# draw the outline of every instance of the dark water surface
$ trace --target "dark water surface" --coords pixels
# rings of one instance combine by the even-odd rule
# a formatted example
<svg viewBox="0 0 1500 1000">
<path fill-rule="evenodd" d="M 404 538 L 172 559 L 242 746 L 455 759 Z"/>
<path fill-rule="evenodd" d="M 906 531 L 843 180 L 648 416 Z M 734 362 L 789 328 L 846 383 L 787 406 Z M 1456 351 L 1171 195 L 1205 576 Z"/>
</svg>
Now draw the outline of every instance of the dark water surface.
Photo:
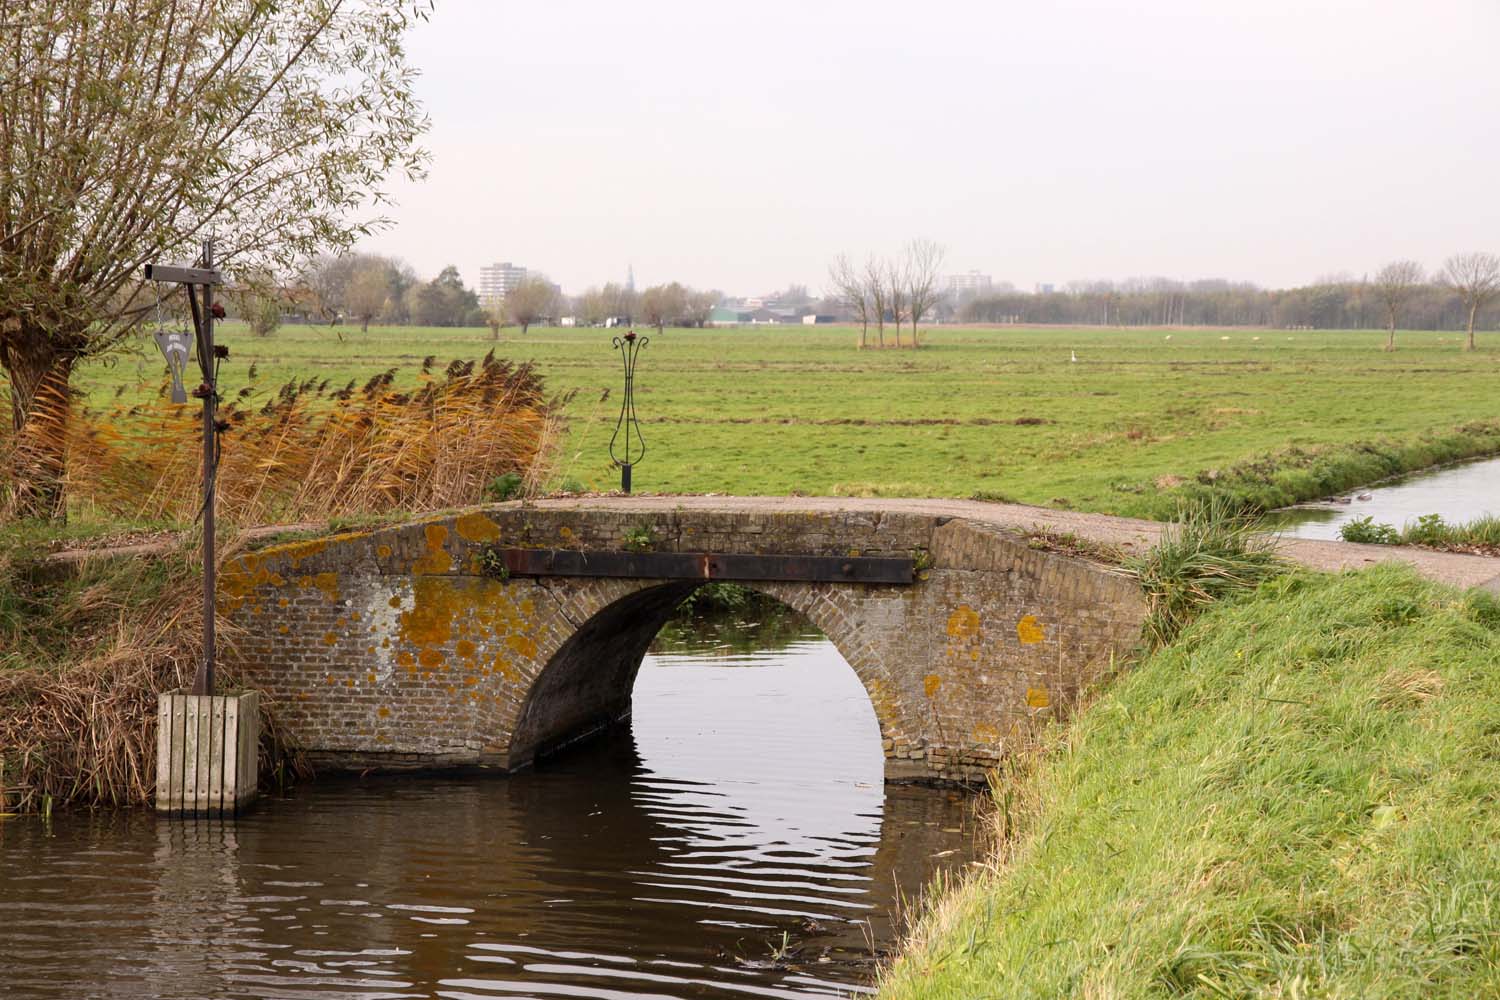
<svg viewBox="0 0 1500 1000">
<path fill-rule="evenodd" d="M 11 998 L 133 997 L 482 998 L 794 997 L 843 995 L 869 988 L 873 948 L 889 949 L 898 894 L 913 897 L 935 870 L 964 864 L 974 849 L 972 803 L 954 793 L 882 785 L 878 734 L 870 704 L 854 675 L 826 639 L 802 635 L 775 652 L 735 653 L 716 638 L 687 639 L 682 651 L 652 655 L 641 670 L 631 728 L 562 757 L 537 772 L 496 779 L 401 778 L 309 784 L 290 797 L 266 800 L 233 824 L 160 820 L 149 814 L 62 815 L 48 829 L 35 819 L 0 820 L 0 996 Z"/>
<path fill-rule="evenodd" d="M 1324 539 L 1339 539 L 1342 525 L 1357 518 L 1371 517 L 1375 523 L 1389 524 L 1399 528 L 1423 515 L 1438 514 L 1448 523 L 1463 523 L 1487 514 L 1500 516 L 1500 459 L 1488 459 L 1406 477 L 1344 494 L 1335 502 L 1305 504 L 1275 512 L 1269 522 L 1288 536 Z"/>
</svg>

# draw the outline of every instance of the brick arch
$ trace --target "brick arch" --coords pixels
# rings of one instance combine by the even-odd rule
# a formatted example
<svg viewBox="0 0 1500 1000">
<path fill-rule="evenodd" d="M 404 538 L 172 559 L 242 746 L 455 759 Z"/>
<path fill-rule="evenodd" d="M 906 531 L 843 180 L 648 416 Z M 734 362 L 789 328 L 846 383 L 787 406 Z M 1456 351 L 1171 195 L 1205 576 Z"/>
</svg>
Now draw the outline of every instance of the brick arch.
<svg viewBox="0 0 1500 1000">
<path fill-rule="evenodd" d="M 531 675 L 527 694 L 509 719 L 497 720 L 502 730 L 511 734 L 506 766 L 512 769 L 528 766 L 536 759 L 589 736 L 629 715 L 632 687 L 650 645 L 680 603 L 702 584 L 611 581 L 611 585 L 591 588 L 590 594 L 569 595 L 568 604 L 589 606 L 593 613 L 576 623 L 576 628 Z M 830 585 L 766 583 L 745 585 L 806 617 L 832 644 L 863 685 L 875 713 L 885 754 L 909 744 L 912 728 L 885 667 L 837 599 Z"/>
<path fill-rule="evenodd" d="M 580 572 L 494 572 L 488 546 L 568 552 L 621 554 L 627 540 L 649 527 L 654 552 L 707 557 L 717 555 L 907 558 L 920 567 L 909 583 L 767 582 L 752 586 L 807 616 L 831 640 L 867 690 L 882 731 L 888 779 L 977 780 L 1035 725 L 1066 711 L 1080 689 L 1135 648 L 1145 610 L 1136 583 L 1109 567 L 1051 550 L 999 527 L 967 518 L 873 510 L 763 510 L 731 500 L 725 510 L 677 509 L 670 500 L 643 511 L 607 499 L 566 506 L 505 505 L 394 526 L 281 544 L 232 559 L 220 574 L 219 608 L 237 627 L 224 658 L 274 709 L 283 733 L 318 766 L 350 770 L 465 767 L 508 768 L 628 710 L 629 684 L 649 642 L 676 602 L 701 582 Z"/>
</svg>

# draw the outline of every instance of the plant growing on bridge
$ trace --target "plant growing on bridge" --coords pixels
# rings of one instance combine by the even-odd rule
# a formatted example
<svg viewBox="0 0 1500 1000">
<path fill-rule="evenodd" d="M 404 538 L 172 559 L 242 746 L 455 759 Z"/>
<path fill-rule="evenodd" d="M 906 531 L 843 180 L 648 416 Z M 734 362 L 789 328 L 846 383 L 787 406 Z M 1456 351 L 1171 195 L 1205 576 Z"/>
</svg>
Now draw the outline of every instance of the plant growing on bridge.
<svg viewBox="0 0 1500 1000">
<path fill-rule="evenodd" d="M 1241 513 L 1229 500 L 1216 497 L 1204 503 L 1183 508 L 1176 521 L 1166 526 L 1156 546 L 1141 556 L 1127 560 L 1125 566 L 1138 576 L 1149 608 L 1144 626 L 1147 642 L 1155 649 L 1166 645 L 1207 606 L 1236 593 L 1253 589 L 1265 580 L 1282 572 L 1286 566 L 1275 552 L 1276 537 L 1265 533 L 1258 518 Z"/>
<path fill-rule="evenodd" d="M 649 523 L 644 522 L 628 530 L 622 538 L 623 547 L 627 550 L 633 552 L 647 552 L 652 550 L 657 542 L 654 526 Z"/>
<path fill-rule="evenodd" d="M 477 558 L 480 575 L 489 578 L 503 581 L 509 579 L 510 574 L 499 546 L 493 543 L 487 543 L 481 547 Z"/>
</svg>

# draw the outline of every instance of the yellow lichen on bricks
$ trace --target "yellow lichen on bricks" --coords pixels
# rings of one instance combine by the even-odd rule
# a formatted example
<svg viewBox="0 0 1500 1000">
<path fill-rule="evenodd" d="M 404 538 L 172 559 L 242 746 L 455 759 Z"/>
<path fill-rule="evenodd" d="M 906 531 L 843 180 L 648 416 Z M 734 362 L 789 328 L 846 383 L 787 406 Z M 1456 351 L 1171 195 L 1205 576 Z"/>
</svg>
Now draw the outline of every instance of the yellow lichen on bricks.
<svg viewBox="0 0 1500 1000">
<path fill-rule="evenodd" d="M 924 692 L 926 697 L 930 699 L 934 697 L 942 685 L 942 677 L 936 674 L 929 674 L 924 677 Z"/>
<path fill-rule="evenodd" d="M 980 627 L 980 618 L 978 612 L 967 604 L 962 604 L 951 613 L 947 620 L 947 634 L 954 638 L 967 638 L 978 634 Z"/>
<path fill-rule="evenodd" d="M 263 552 L 264 558 L 279 557 L 288 559 L 292 568 L 298 568 L 303 560 L 327 551 L 328 539 L 314 539 L 306 541 L 290 543 L 270 548 Z"/>
<path fill-rule="evenodd" d="M 455 521 L 455 529 L 460 538 L 473 543 L 495 542 L 501 537 L 501 531 L 497 523 L 484 515 L 476 512 L 459 516 Z"/>
<path fill-rule="evenodd" d="M 329 602 L 337 602 L 340 598 L 338 573 L 333 572 L 323 572 L 308 578 L 311 586 L 319 590 Z"/>
<path fill-rule="evenodd" d="M 337 635 L 333 632 L 326 632 L 322 640 L 326 645 L 333 645 L 337 643 Z"/>
<path fill-rule="evenodd" d="M 1029 614 L 1022 617 L 1017 624 L 1016 629 L 1019 641 L 1024 644 L 1033 644 L 1042 642 L 1046 639 L 1045 628 L 1033 615 Z"/>
<path fill-rule="evenodd" d="M 388 559 L 392 554 L 392 550 L 390 546 L 386 544 L 382 544 L 377 547 L 377 556 L 381 559 Z"/>
<path fill-rule="evenodd" d="M 453 559 L 444 546 L 448 537 L 448 529 L 443 524 L 429 524 L 424 527 L 424 533 L 427 553 L 413 563 L 412 572 L 418 574 L 445 574 L 452 570 Z"/>
<path fill-rule="evenodd" d="M 1030 707 L 1039 709 L 1050 707 L 1050 697 L 1048 691 L 1044 688 L 1037 687 L 1027 688 L 1026 695 L 1026 702 Z"/>
<path fill-rule="evenodd" d="M 518 633 L 513 633 L 506 638 L 506 645 L 520 655 L 529 659 L 534 659 L 538 649 L 536 641 L 531 637 Z"/>
<path fill-rule="evenodd" d="M 1000 741 L 1000 733 L 996 726 L 986 723 L 982 723 L 974 727 L 971 736 L 974 743 L 985 745 L 997 745 Z"/>
</svg>

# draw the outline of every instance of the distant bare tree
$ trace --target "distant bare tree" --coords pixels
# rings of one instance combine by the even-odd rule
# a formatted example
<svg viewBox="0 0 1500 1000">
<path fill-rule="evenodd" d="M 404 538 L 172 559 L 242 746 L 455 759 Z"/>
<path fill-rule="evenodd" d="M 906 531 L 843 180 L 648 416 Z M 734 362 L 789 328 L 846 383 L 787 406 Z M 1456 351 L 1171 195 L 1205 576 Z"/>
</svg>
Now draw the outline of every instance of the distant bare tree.
<svg viewBox="0 0 1500 1000">
<path fill-rule="evenodd" d="M 839 301 L 848 306 L 861 327 L 859 346 L 863 350 L 867 344 L 867 332 L 870 310 L 870 298 L 867 286 L 861 276 L 850 263 L 846 255 L 840 254 L 829 267 L 830 280 Z"/>
<path fill-rule="evenodd" d="M 945 255 L 944 247 L 926 239 L 913 239 L 907 244 L 905 269 L 908 307 L 912 322 L 912 334 L 913 346 L 918 346 L 918 336 L 917 325 L 921 319 L 934 305 L 938 297 L 938 273 Z"/>
<path fill-rule="evenodd" d="M 679 283 L 674 282 L 670 284 L 653 286 L 644 290 L 639 297 L 639 313 L 642 320 L 656 328 L 659 335 L 666 324 L 680 321 L 687 311 L 687 289 Z"/>
<path fill-rule="evenodd" d="M 723 294 L 716 290 L 689 290 L 685 297 L 685 305 L 684 318 L 688 325 L 704 328 L 708 325 L 713 310 L 723 298 Z"/>
<path fill-rule="evenodd" d="M 508 319 L 508 315 L 504 299 L 490 299 L 484 307 L 485 320 L 486 326 L 491 330 L 491 339 L 497 342 L 501 340 L 501 331 Z"/>
<path fill-rule="evenodd" d="M 367 257 L 360 260 L 351 274 L 344 292 L 345 304 L 350 317 L 360 320 L 362 332 L 367 332 L 370 321 L 381 314 L 392 291 L 388 265 L 382 258 Z"/>
<path fill-rule="evenodd" d="M 1388 339 L 1384 351 L 1391 352 L 1395 350 L 1395 331 L 1399 315 L 1404 305 L 1419 289 L 1424 279 L 1423 268 L 1417 262 L 1410 260 L 1398 260 L 1387 264 L 1377 272 L 1373 280 L 1373 287 L 1377 297 L 1385 308 L 1388 327 Z"/>
<path fill-rule="evenodd" d="M 639 295 L 632 289 L 617 283 L 607 283 L 600 291 L 607 318 L 614 318 L 618 321 L 628 324 L 632 322 L 637 312 Z"/>
<path fill-rule="evenodd" d="M 609 308 L 604 292 L 599 287 L 591 287 L 576 297 L 574 309 L 578 319 L 583 325 L 592 327 L 602 325 L 610 315 Z"/>
<path fill-rule="evenodd" d="M 1459 294 L 1467 311 L 1467 339 L 1466 350 L 1475 350 L 1474 326 L 1477 311 L 1500 292 L 1500 257 L 1488 252 L 1472 252 L 1451 256 L 1445 263 L 1441 276 L 1443 282 Z"/>
<path fill-rule="evenodd" d="M 901 326 L 907 310 L 907 285 L 906 262 L 900 258 L 886 262 L 885 266 L 886 274 L 886 292 L 896 329 L 896 342 L 898 349 L 902 346 L 901 337 Z"/>
<path fill-rule="evenodd" d="M 863 279 L 866 295 L 876 320 L 879 347 L 884 347 L 884 321 L 888 298 L 885 266 L 876 258 L 872 256 L 866 259 L 863 272 Z"/>
<path fill-rule="evenodd" d="M 557 301 L 557 289 L 545 276 L 537 273 L 529 273 L 516 286 L 508 292 L 503 300 L 506 314 L 512 322 L 520 326 L 524 336 L 528 331 L 529 326 L 541 319 L 552 317 Z"/>
</svg>

